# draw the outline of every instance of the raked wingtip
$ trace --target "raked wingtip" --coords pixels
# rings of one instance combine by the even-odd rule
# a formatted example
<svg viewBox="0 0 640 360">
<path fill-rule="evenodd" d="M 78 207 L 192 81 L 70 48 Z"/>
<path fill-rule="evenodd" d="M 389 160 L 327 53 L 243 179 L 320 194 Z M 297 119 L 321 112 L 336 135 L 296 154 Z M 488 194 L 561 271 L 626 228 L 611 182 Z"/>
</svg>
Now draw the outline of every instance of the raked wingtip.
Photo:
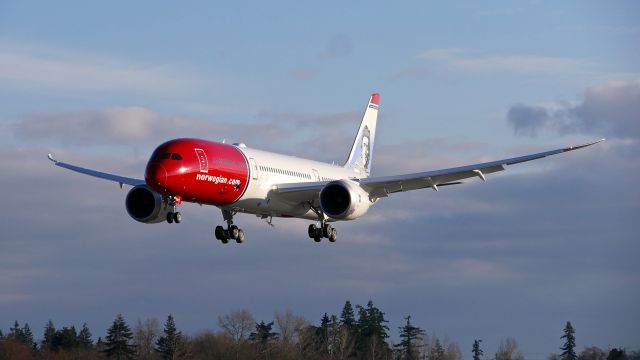
<svg viewBox="0 0 640 360">
<path fill-rule="evenodd" d="M 53 156 L 50 152 L 47 156 L 49 160 L 53 162 L 53 163 L 57 163 L 58 162 Z"/>
</svg>

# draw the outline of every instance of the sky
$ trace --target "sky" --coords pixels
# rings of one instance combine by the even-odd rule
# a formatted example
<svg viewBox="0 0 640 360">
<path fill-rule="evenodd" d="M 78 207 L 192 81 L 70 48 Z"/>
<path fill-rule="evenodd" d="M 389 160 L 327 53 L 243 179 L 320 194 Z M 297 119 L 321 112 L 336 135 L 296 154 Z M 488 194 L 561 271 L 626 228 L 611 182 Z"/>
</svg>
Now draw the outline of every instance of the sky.
<svg viewBox="0 0 640 360">
<path fill-rule="evenodd" d="M 505 337 L 515 337 L 527 359 L 536 360 L 560 351 L 562 330 L 567 320 L 575 326 L 578 350 L 586 346 L 640 348 L 640 224 L 640 159 L 640 5 L 635 1 L 493 1 L 321 2 L 161 2 L 0 1 L 0 186 L 6 190 L 0 216 L 0 329 L 7 330 L 15 320 L 29 323 L 38 337 L 49 318 L 58 326 L 87 324 L 97 338 L 121 312 L 129 322 L 173 314 L 180 329 L 189 334 L 217 327 L 217 316 L 245 307 L 259 320 L 271 321 L 274 312 L 289 308 L 316 324 L 325 312 L 338 314 L 346 300 L 363 305 L 370 299 L 386 314 L 394 341 L 405 316 L 430 333 L 459 343 L 465 359 L 470 359 L 473 339 L 480 338 L 488 358 Z M 48 152 L 65 161 L 131 177 L 142 177 L 146 161 L 157 144 L 174 137 L 195 136 L 331 162 L 345 161 L 367 99 L 372 92 L 382 93 L 372 172 L 374 176 L 432 170 L 543 151 L 606 137 L 607 141 L 593 147 L 521 165 L 460 186 L 398 194 L 380 201 L 361 220 L 338 223 L 339 241 L 316 244 L 306 236 L 307 220 L 275 219 L 273 228 L 252 215 L 237 215 L 236 222 L 246 231 L 246 243 L 222 245 L 212 231 L 223 220 L 218 208 L 184 204 L 182 225 L 136 223 L 123 207 L 127 189 L 52 166 L 45 156 Z"/>
</svg>

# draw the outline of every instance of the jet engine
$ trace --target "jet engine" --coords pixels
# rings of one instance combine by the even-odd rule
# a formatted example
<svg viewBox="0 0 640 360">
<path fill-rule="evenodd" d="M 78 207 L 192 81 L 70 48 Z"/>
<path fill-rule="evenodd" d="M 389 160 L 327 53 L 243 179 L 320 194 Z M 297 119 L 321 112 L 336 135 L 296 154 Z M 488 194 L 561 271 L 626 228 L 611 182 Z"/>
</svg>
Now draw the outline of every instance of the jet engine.
<svg viewBox="0 0 640 360">
<path fill-rule="evenodd" d="M 368 193 L 355 181 L 345 179 L 333 181 L 324 186 L 320 193 L 320 205 L 324 214 L 333 219 L 340 220 L 353 220 L 365 214 L 373 203 L 370 199 Z"/>
<path fill-rule="evenodd" d="M 167 214 L 170 210 L 170 208 L 163 200 L 162 196 L 155 192 L 145 185 L 139 185 L 131 189 L 127 194 L 125 203 L 128 214 L 137 221 L 144 223 L 159 223 L 167 220 Z"/>
</svg>

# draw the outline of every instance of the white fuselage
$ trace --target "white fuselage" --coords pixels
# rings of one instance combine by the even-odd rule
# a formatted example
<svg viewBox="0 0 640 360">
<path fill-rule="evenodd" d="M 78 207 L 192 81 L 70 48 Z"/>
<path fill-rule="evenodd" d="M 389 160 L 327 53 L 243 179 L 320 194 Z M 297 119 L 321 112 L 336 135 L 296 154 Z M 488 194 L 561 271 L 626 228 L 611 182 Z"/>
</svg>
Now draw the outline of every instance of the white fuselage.
<svg viewBox="0 0 640 360">
<path fill-rule="evenodd" d="M 309 219 L 317 219 L 318 215 L 311 210 L 310 203 L 295 203 L 279 197 L 277 193 L 273 191 L 275 185 L 280 184 L 328 181 L 361 177 L 357 171 L 340 166 L 307 159 L 248 148 L 241 145 L 237 148 L 245 155 L 250 168 L 248 186 L 243 196 L 235 203 L 225 207 L 225 209 L 254 214 L 263 217 L 297 217 Z M 317 202 L 311 205 L 318 206 Z"/>
</svg>

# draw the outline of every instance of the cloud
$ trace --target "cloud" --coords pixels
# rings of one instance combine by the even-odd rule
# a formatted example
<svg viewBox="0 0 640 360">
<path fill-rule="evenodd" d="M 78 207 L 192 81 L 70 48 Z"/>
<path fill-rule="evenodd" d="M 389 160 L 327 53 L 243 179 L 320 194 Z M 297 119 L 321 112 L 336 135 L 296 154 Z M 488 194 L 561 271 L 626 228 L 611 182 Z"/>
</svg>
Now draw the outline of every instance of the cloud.
<svg viewBox="0 0 640 360">
<path fill-rule="evenodd" d="M 297 80 L 305 81 L 306 80 L 310 80 L 316 78 L 320 73 L 320 68 L 316 67 L 297 67 L 295 68 L 290 70 L 290 75 L 294 77 Z"/>
<path fill-rule="evenodd" d="M 326 60 L 334 59 L 344 57 L 350 54 L 353 50 L 354 45 L 350 37 L 342 34 L 331 37 L 326 47 L 322 51 L 319 55 L 321 59 Z"/>
<path fill-rule="evenodd" d="M 513 127 L 517 135 L 522 135 L 533 136 L 537 135 L 538 129 L 544 126 L 549 118 L 549 112 L 546 107 L 538 106 L 529 106 L 518 104 L 513 106 L 508 110 L 507 117 L 509 122 Z"/>
<path fill-rule="evenodd" d="M 461 70 L 476 73 L 504 73 L 550 75 L 584 72 L 590 71 L 594 68 L 595 64 L 590 61 L 582 59 L 559 57 L 530 55 L 510 55 L 476 56 L 471 55 L 467 50 L 458 48 L 441 48 L 437 49 L 430 49 L 417 56 L 426 61 L 431 65 L 437 65 L 449 67 L 456 71 Z"/>
<path fill-rule="evenodd" d="M 587 89 L 583 98 L 578 104 L 572 104 L 565 102 L 559 102 L 548 105 L 528 105 L 518 104 L 511 107 L 506 114 L 507 121 L 517 135 L 534 136 L 543 130 L 555 132 L 559 134 L 593 134 L 599 136 L 605 136 L 623 138 L 640 138 L 640 79 L 628 79 L 607 81 L 593 86 Z"/>
<path fill-rule="evenodd" d="M 328 162 L 345 160 L 350 147 L 342 145 L 351 141 L 357 129 L 361 114 L 356 111 L 324 114 L 264 111 L 256 113 L 254 122 L 242 123 L 166 115 L 140 106 L 131 106 L 71 112 L 32 113 L 23 115 L 7 126 L 11 134 L 18 140 L 50 146 L 100 146 L 119 145 L 154 146 L 169 139 L 184 137 L 192 137 L 231 142 L 245 142 L 248 146 L 283 152 L 290 152 L 292 147 L 303 148 L 303 153 L 296 154 Z M 282 142 L 283 134 L 287 134 L 287 142 Z"/>
<path fill-rule="evenodd" d="M 194 77 L 166 65 L 133 64 L 129 61 L 55 49 L 48 47 L 0 42 L 0 85 L 38 90 L 93 91 L 124 91 L 154 93 L 168 93 L 173 94 L 187 92 L 199 87 L 199 81 Z"/>
</svg>

